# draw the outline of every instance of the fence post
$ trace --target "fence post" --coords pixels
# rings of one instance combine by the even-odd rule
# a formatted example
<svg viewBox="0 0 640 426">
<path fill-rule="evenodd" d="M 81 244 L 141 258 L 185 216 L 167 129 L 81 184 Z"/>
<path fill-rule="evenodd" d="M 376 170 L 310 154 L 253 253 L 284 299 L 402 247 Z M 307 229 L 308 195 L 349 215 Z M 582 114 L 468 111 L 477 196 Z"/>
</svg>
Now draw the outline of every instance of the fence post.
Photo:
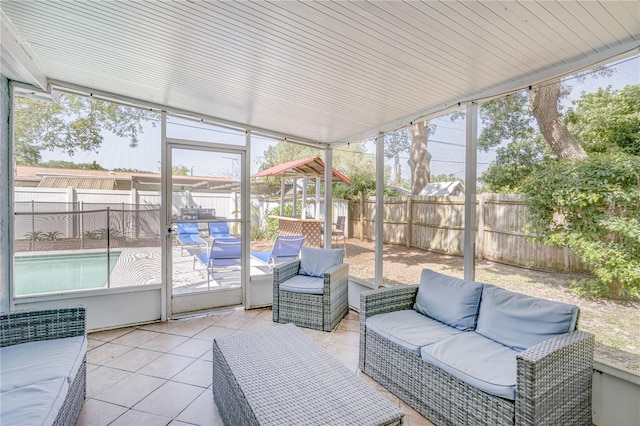
<svg viewBox="0 0 640 426">
<path fill-rule="evenodd" d="M 485 193 L 479 194 L 478 221 L 478 227 L 476 247 L 477 260 L 481 262 L 484 258 L 484 217 Z"/>
<path fill-rule="evenodd" d="M 80 243 L 80 248 L 84 250 L 84 210 L 83 201 L 79 201 L 78 206 L 79 204 L 79 223 Z"/>
<path fill-rule="evenodd" d="M 365 210 L 366 206 L 365 205 L 365 194 L 362 192 L 360 192 L 360 240 L 364 242 L 365 236 L 365 216 L 366 218 Z"/>
<path fill-rule="evenodd" d="M 407 199 L 407 216 L 406 239 L 406 244 L 407 248 L 410 248 L 412 243 L 412 224 L 413 220 L 412 207 L 413 196 L 409 195 Z"/>
</svg>

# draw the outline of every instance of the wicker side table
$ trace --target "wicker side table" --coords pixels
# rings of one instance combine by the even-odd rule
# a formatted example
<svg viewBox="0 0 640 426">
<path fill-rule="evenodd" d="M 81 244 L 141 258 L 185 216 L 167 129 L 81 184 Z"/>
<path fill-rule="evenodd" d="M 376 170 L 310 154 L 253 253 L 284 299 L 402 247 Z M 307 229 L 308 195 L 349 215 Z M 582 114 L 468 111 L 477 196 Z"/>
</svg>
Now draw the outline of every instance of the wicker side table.
<svg viewBox="0 0 640 426">
<path fill-rule="evenodd" d="M 394 425 L 401 424 L 404 413 L 315 343 L 311 338 L 291 323 L 260 331 L 216 338 L 213 343 L 213 395 L 224 423 L 228 425 Z"/>
</svg>

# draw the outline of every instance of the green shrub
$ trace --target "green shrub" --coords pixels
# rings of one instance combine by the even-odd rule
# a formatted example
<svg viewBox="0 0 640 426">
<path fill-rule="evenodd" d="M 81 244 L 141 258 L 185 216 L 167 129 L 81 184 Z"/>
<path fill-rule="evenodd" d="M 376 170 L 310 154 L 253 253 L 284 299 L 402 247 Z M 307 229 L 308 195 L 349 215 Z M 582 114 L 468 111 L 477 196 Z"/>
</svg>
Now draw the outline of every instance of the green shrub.
<svg viewBox="0 0 640 426">
<path fill-rule="evenodd" d="M 556 247 L 570 247 L 590 269 L 594 277 L 577 283 L 577 291 L 593 296 L 636 299 L 640 298 L 640 157 L 621 153 L 591 154 L 587 159 L 572 163 L 559 161 L 550 162 L 536 169 L 523 185 L 523 192 L 527 193 L 529 212 L 527 230 L 536 235 L 546 244 Z"/>
</svg>

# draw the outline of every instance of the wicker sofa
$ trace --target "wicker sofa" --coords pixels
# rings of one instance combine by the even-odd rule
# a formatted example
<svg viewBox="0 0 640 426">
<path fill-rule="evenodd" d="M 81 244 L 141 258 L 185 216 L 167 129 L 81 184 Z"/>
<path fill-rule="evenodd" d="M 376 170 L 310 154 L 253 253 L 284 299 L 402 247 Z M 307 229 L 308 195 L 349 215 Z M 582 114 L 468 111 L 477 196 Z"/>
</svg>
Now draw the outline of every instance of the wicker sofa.
<svg viewBox="0 0 640 426">
<path fill-rule="evenodd" d="M 519 425 L 592 424 L 591 399 L 594 341 L 593 335 L 576 330 L 578 307 L 540 299 L 505 290 L 495 286 L 457 279 L 424 269 L 420 285 L 391 287 L 361 294 L 359 368 L 405 402 L 437 425 Z"/>
<path fill-rule="evenodd" d="M 86 313 L 84 307 L 31 311 L 19 311 L 0 314 L 0 371 L 1 382 L 0 404 L 1 408 L 0 425 L 74 425 L 77 419 L 85 399 L 86 389 Z"/>
</svg>

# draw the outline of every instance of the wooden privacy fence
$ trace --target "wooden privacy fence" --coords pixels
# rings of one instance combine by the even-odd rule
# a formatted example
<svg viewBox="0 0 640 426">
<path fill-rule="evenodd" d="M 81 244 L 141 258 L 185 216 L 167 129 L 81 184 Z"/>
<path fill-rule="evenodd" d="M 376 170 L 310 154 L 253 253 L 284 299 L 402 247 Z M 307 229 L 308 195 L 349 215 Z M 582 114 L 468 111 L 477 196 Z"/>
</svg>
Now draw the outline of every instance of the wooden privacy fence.
<svg viewBox="0 0 640 426">
<path fill-rule="evenodd" d="M 587 272 L 586 266 L 569 248 L 559 249 L 532 242 L 524 231 L 527 212 L 524 194 L 500 194 L 485 193 L 477 195 L 476 252 L 477 258 L 531 268 L 572 272 Z M 404 196 L 400 197 L 388 197 L 384 199 L 383 238 L 384 243 L 399 244 L 452 255 L 463 255 L 464 225 L 464 196 L 454 197 L 428 196 Z M 375 197 L 369 197 L 350 204 L 350 237 L 375 240 Z"/>
</svg>

